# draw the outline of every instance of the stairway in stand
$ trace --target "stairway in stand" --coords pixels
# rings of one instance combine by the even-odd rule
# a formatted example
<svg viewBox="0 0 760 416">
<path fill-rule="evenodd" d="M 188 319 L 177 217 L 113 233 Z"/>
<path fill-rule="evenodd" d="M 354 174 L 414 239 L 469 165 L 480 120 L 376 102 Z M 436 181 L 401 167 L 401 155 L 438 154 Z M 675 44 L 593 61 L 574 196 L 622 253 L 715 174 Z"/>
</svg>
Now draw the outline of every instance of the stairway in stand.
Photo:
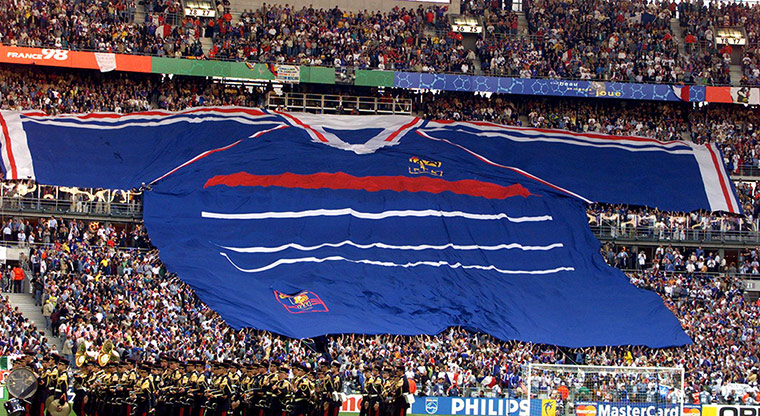
<svg viewBox="0 0 760 416">
<path fill-rule="evenodd" d="M 61 346 L 60 339 L 52 335 L 51 331 L 45 328 L 45 321 L 40 307 L 34 305 L 34 300 L 33 296 L 27 293 L 3 293 L 2 296 L 8 297 L 10 303 L 14 308 L 18 308 L 23 315 L 25 317 L 33 323 L 39 331 L 43 331 L 49 343 L 54 343 L 60 352 Z"/>
</svg>

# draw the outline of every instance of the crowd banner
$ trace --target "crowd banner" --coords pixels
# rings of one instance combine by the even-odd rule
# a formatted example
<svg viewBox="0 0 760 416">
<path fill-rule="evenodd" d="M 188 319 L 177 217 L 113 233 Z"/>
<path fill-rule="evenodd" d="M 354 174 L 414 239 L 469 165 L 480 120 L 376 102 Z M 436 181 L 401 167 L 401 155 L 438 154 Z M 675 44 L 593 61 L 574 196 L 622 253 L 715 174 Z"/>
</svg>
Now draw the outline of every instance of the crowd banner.
<svg viewBox="0 0 760 416">
<path fill-rule="evenodd" d="M 0 63 L 36 65 L 100 70 L 112 68 L 119 71 L 138 72 L 151 72 L 151 57 L 145 56 L 118 54 L 113 54 L 113 63 L 108 57 L 106 67 L 102 66 L 106 61 L 102 55 L 100 61 L 94 52 L 77 51 L 43 48 L 0 46 Z"/>
<path fill-rule="evenodd" d="M 760 105 L 760 88 L 742 87 L 720 87 L 693 85 L 687 86 L 679 85 L 571 80 L 477 76 L 460 74 L 441 74 L 371 70 L 356 70 L 354 84 L 359 86 L 392 87 L 412 89 L 547 96 L 669 101 L 729 103 L 755 105 Z M 233 78 L 294 83 L 298 82 L 330 84 L 335 84 L 335 69 L 330 67 L 312 67 L 288 65 L 268 65 L 263 63 L 233 62 L 188 58 L 173 58 L 41 48 L 0 46 L 0 63 L 36 65 L 99 70 L 103 72 L 119 71 Z"/>
<path fill-rule="evenodd" d="M 575 415 L 578 416 L 679 416 L 680 408 L 680 404 L 645 402 L 575 402 Z"/>
<path fill-rule="evenodd" d="M 331 84 L 335 84 L 336 76 L 335 68 L 330 68 L 311 66 L 301 66 L 299 67 L 292 67 L 299 69 L 300 82 L 305 83 Z M 279 70 L 282 66 L 278 65 L 278 80 L 280 75 Z M 297 77 L 295 82 L 299 82 Z M 282 80 L 288 82 L 288 81 Z"/>
<path fill-rule="evenodd" d="M 300 67 L 293 65 L 273 65 L 274 71 L 272 71 L 276 80 L 281 82 L 290 83 L 300 83 L 301 74 Z M 331 74 L 334 79 L 334 71 L 332 71 Z"/>
<path fill-rule="evenodd" d="M 740 87 L 706 87 L 706 102 L 725 103 L 743 104 L 754 105 L 760 105 L 760 88 Z"/>
<path fill-rule="evenodd" d="M 394 87 L 394 71 L 370 70 L 355 70 L 355 79 L 354 84 L 358 86 L 385 87 Z"/>
<path fill-rule="evenodd" d="M 493 398 L 433 397 L 419 397 L 413 402 L 409 414 L 484 416 L 556 416 L 556 400 L 537 399 Z"/>
<path fill-rule="evenodd" d="M 156 73 L 195 76 L 204 76 L 229 77 L 231 72 L 231 63 L 220 61 L 212 61 L 189 59 L 180 59 L 172 58 L 154 57 L 152 61 L 151 72 Z M 268 69 L 265 68 L 264 74 L 269 73 Z"/>
<path fill-rule="evenodd" d="M 701 416 L 760 416 L 760 406 L 754 406 L 748 405 L 736 404 L 734 405 L 703 405 L 701 409 L 702 413 Z"/>
<path fill-rule="evenodd" d="M 50 185 L 126 189 L 152 182 L 152 191 L 145 193 L 143 218 L 167 268 L 178 275 L 232 327 L 253 327 L 303 339 L 327 333 L 439 333 L 443 327 L 467 325 L 500 338 L 574 347 L 588 345 L 646 345 L 657 348 L 692 343 L 658 294 L 636 289 L 621 271 L 608 266 L 599 255 L 599 242 L 589 229 L 585 205 L 592 201 L 646 205 L 676 211 L 707 209 L 739 213 L 741 206 L 714 144 L 673 142 L 475 123 L 428 121 L 403 115 L 361 116 L 286 113 L 234 107 L 206 107 L 177 112 L 156 111 L 119 116 L 111 114 L 43 116 L 38 113 L 0 112 L 8 128 L 1 143 L 7 179 L 30 178 Z M 484 316 L 481 312 L 507 299 L 510 313 Z M 669 177 L 668 187 L 682 192 L 664 192 L 661 177 Z M 356 320 L 357 315 L 373 316 L 373 320 Z M 71 153 L 75 158 L 54 157 Z"/>
<path fill-rule="evenodd" d="M 691 86 L 687 87 L 658 84 L 628 83 L 573 80 L 536 79 L 461 75 L 396 72 L 394 76 L 394 86 L 398 88 L 449 91 L 459 91 L 547 96 L 604 98 L 667 101 L 679 101 L 700 102 L 705 100 L 705 86 Z"/>
<path fill-rule="evenodd" d="M 346 396 L 346 400 L 344 401 L 340 410 L 341 413 L 359 413 L 362 400 L 362 396 L 358 394 L 352 394 Z"/>
</svg>

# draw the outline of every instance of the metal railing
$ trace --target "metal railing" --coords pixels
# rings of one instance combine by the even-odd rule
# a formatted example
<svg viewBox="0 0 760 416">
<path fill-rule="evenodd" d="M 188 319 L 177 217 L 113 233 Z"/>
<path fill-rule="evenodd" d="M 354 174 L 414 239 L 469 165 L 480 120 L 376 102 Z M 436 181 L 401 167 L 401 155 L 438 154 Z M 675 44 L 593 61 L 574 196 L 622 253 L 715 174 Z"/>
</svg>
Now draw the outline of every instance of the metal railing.
<svg viewBox="0 0 760 416">
<path fill-rule="evenodd" d="M 760 178 L 760 167 L 748 164 L 739 165 L 735 171 L 730 173 L 733 176 L 757 177 Z"/>
<path fill-rule="evenodd" d="M 5 183 L 0 186 L 0 211 L 22 212 L 57 215 L 67 214 L 125 218 L 142 218 L 142 194 L 129 191 L 101 189 L 89 189 L 69 187 L 42 186 L 34 185 L 27 187 L 20 187 L 14 183 Z"/>
<path fill-rule="evenodd" d="M 739 230 L 708 230 L 687 228 L 681 229 L 648 227 L 623 227 L 607 225 L 591 225 L 590 227 L 595 236 L 601 240 L 608 241 L 616 241 L 621 240 L 630 241 L 676 243 L 707 243 L 730 244 L 760 244 L 760 235 L 757 231 Z"/>
<path fill-rule="evenodd" d="M 361 114 L 391 114 L 412 115 L 412 100 L 405 98 L 367 97 L 320 94 L 288 93 L 281 95 L 269 94 L 267 100 L 267 107 L 271 109 L 280 108 L 289 111 L 297 111 L 324 114 L 350 113 L 354 109 Z"/>
</svg>

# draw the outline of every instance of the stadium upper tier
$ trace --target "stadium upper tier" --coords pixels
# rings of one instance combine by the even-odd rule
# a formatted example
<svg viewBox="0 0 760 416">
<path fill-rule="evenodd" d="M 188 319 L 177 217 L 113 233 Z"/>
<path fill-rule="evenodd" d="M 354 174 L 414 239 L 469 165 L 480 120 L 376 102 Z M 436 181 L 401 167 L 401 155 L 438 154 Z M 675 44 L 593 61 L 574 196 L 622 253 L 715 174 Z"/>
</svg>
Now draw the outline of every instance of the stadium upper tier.
<svg viewBox="0 0 760 416">
<path fill-rule="evenodd" d="M 720 144 L 728 168 L 734 175 L 757 176 L 760 167 L 757 128 L 760 123 L 760 109 L 727 104 L 713 104 L 699 107 L 689 103 L 533 97 L 502 95 L 487 98 L 467 93 L 415 94 L 409 91 L 397 89 L 380 92 L 367 88 L 305 85 L 286 86 L 284 95 L 295 92 L 312 94 L 314 107 L 317 112 L 329 112 L 319 106 L 321 94 L 333 94 L 336 99 L 346 99 L 345 103 L 336 104 L 332 111 L 348 114 L 372 114 L 375 110 L 353 105 L 347 96 L 375 96 L 381 104 L 403 99 L 412 106 L 411 111 L 427 119 L 444 119 L 468 121 L 480 120 L 509 125 L 562 129 L 578 132 L 596 132 L 617 135 L 629 135 L 650 137 L 665 141 L 686 139 L 701 143 L 712 141 Z M 282 106 L 283 100 L 275 100 L 278 94 L 266 88 L 228 85 L 199 77 L 163 77 L 159 75 L 71 70 L 4 65 L 0 67 L 0 109 L 41 110 L 50 114 L 97 112 L 135 112 L 153 109 L 177 111 L 192 107 L 229 105 L 270 108 L 292 111 L 307 111 L 302 101 L 289 101 L 290 105 Z"/>
<path fill-rule="evenodd" d="M 456 73 L 518 77 L 709 85 L 757 85 L 760 81 L 760 67 L 757 51 L 758 4 L 725 4 L 708 7 L 700 3 L 680 3 L 636 1 L 593 1 L 574 3 L 557 0 L 526 0 L 523 4 L 525 23 L 521 24 L 518 15 L 491 2 L 470 1 L 448 6 L 432 5 L 386 10 L 360 8 L 372 2 L 321 9 L 296 2 L 296 5 L 221 2 L 211 17 L 186 16 L 179 2 L 156 0 L 136 4 L 133 0 L 113 1 L 104 6 L 97 2 L 2 0 L 0 4 L 0 40 L 4 45 L 111 52 L 127 54 L 366 69 L 378 69 L 431 73 Z M 460 12 L 474 18 L 476 35 L 451 22 Z M 740 33 L 743 45 L 727 45 L 722 30 L 728 27 Z"/>
</svg>

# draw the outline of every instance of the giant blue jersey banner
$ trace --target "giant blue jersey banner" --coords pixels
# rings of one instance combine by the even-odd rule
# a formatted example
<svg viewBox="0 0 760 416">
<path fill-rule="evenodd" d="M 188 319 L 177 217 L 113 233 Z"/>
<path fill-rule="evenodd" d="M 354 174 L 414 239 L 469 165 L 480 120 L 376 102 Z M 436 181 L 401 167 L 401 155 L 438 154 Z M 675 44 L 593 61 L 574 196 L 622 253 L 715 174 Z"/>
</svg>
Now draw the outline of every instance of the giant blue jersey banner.
<svg viewBox="0 0 760 416">
<path fill-rule="evenodd" d="M 3 160 L 7 178 L 30 178 L 46 184 L 122 188 L 146 184 L 144 219 L 151 238 L 167 267 L 194 288 L 198 296 L 234 327 L 255 327 L 297 338 L 334 333 L 435 334 L 453 325 L 486 332 L 500 338 L 570 346 L 635 344 L 662 347 L 687 344 L 691 341 L 657 294 L 633 287 L 622 272 L 605 265 L 585 218 L 585 205 L 591 201 L 639 203 L 671 209 L 740 210 L 717 148 L 681 142 L 661 143 L 650 139 L 571 134 L 565 131 L 520 129 L 481 123 L 429 122 L 406 116 L 316 116 L 224 107 L 192 110 L 180 113 L 96 114 L 51 117 L 32 113 L 2 112 Z"/>
</svg>

